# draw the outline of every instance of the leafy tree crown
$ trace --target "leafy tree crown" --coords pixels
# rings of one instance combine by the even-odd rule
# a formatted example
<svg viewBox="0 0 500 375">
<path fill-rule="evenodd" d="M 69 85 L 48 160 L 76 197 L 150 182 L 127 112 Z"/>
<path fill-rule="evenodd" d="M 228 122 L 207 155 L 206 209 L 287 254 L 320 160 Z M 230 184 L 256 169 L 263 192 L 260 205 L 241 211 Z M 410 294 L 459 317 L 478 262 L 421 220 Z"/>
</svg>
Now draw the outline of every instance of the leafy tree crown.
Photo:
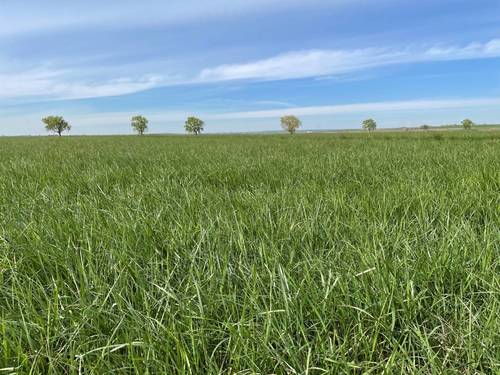
<svg viewBox="0 0 500 375">
<path fill-rule="evenodd" d="M 142 135 L 147 131 L 148 125 L 148 120 L 143 116 L 140 115 L 132 117 L 131 124 L 132 128 L 140 135 Z"/>
<path fill-rule="evenodd" d="M 372 119 L 371 118 L 363 121 L 362 125 L 363 129 L 365 129 L 369 131 L 375 130 L 377 126 L 376 122 Z"/>
<path fill-rule="evenodd" d="M 42 121 L 45 125 L 45 127 L 47 131 L 54 132 L 61 136 L 64 131 L 68 131 L 71 129 L 71 125 L 61 116 L 49 116 L 44 118 L 43 117 Z"/>
<path fill-rule="evenodd" d="M 475 125 L 473 121 L 469 119 L 464 119 L 461 123 L 465 130 L 466 129 L 470 129 Z"/>
<path fill-rule="evenodd" d="M 295 116 L 291 115 L 289 115 L 281 117 L 281 125 L 283 129 L 291 134 L 295 133 L 295 132 L 302 124 L 300 120 Z"/>
<path fill-rule="evenodd" d="M 197 135 L 201 133 L 204 129 L 204 123 L 201 119 L 194 117 L 188 117 L 188 118 L 185 123 L 185 130 L 189 133 Z"/>
</svg>

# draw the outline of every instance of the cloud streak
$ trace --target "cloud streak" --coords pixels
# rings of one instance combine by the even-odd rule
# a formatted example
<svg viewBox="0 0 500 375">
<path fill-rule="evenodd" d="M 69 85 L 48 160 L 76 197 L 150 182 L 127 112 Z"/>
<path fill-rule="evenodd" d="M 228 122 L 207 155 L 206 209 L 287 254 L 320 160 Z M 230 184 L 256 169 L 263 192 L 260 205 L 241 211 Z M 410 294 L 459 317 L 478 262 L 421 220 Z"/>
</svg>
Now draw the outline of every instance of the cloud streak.
<svg viewBox="0 0 500 375">
<path fill-rule="evenodd" d="M 394 112 L 424 110 L 433 110 L 463 108 L 471 108 L 500 106 L 500 98 L 475 98 L 471 99 L 443 100 L 422 100 L 400 101 L 385 102 L 357 103 L 341 105 L 317 106 L 298 107 L 282 109 L 240 112 L 235 112 L 211 115 L 207 115 L 206 118 L 212 120 L 235 119 L 259 119 L 276 118 L 288 114 L 292 114 L 298 116 L 315 116 L 345 114 L 352 113 L 367 114 L 377 112 Z"/>
<path fill-rule="evenodd" d="M 349 73 L 365 71 L 374 68 L 401 64 L 472 59 L 480 59 L 500 57 L 500 39 L 494 39 L 487 42 L 476 42 L 460 46 L 442 46 L 395 48 L 371 48 L 347 50 L 319 50 L 295 51 L 265 59 L 241 64 L 225 64 L 212 68 L 203 69 L 200 73 L 182 76 L 163 71 L 160 64 L 155 64 L 153 70 L 150 61 L 134 67 L 134 77 L 111 76 L 117 72 L 127 71 L 125 66 L 109 67 L 104 73 L 101 68 L 91 66 L 87 68 L 80 66 L 57 69 L 41 68 L 10 72 L 5 69 L 13 64 L 0 61 L 0 99 L 78 99 L 125 95 L 159 87 L 187 84 L 205 84 L 221 82 L 250 80 L 257 81 L 309 78 L 334 77 Z"/>
<path fill-rule="evenodd" d="M 276 80 L 330 76 L 343 74 L 366 69 L 398 64 L 471 59 L 482 59 L 500 56 L 500 39 L 494 39 L 484 43 L 477 42 L 462 46 L 452 46 L 410 47 L 401 49 L 393 48 L 369 48 L 349 50 L 310 50 L 290 52 L 265 59 L 239 64 L 226 64 L 211 68 L 204 69 L 199 76 L 200 81 L 205 82 L 236 80 Z"/>
<path fill-rule="evenodd" d="M 109 80 L 77 81 L 73 81 L 70 77 L 72 72 L 63 70 L 36 69 L 18 73 L 4 74 L 0 74 L 0 99 L 32 98 L 57 99 L 77 99 L 116 96 L 129 94 L 160 86 L 165 82 L 165 78 L 158 76 L 146 76 L 135 79 L 129 78 L 117 78 Z"/>
<path fill-rule="evenodd" d="M 42 97 L 48 99 L 76 99 L 93 98 L 124 95 L 146 90 L 162 84 L 164 78 L 155 76 L 148 76 L 136 79 L 126 78 L 120 78 L 95 82 L 72 81 L 67 79 L 67 72 L 57 70 L 53 71 L 49 70 L 31 70 L 22 73 L 12 74 L 0 74 L 0 82 L 2 82 L 0 89 L 0 99 L 31 98 L 37 98 Z"/>
</svg>

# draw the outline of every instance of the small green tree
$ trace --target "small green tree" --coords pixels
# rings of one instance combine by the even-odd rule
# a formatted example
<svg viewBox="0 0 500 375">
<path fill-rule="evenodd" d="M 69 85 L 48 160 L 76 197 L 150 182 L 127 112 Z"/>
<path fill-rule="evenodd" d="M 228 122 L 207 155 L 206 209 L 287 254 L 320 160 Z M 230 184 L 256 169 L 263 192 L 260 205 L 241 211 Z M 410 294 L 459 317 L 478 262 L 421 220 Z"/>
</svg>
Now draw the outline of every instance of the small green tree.
<svg viewBox="0 0 500 375">
<path fill-rule="evenodd" d="M 42 121 L 45 125 L 45 127 L 47 131 L 57 133 L 60 137 L 64 131 L 69 131 L 71 128 L 71 126 L 67 121 L 66 122 L 62 116 L 50 116 L 43 118 Z"/>
<path fill-rule="evenodd" d="M 188 118 L 185 123 L 185 129 L 188 133 L 197 135 L 201 133 L 204 129 L 204 123 L 202 120 L 195 117 L 188 117 Z"/>
<path fill-rule="evenodd" d="M 132 128 L 140 135 L 142 135 L 147 131 L 148 127 L 148 120 L 143 116 L 140 115 L 132 117 L 131 124 Z"/>
<path fill-rule="evenodd" d="M 473 121 L 469 119 L 464 119 L 461 124 L 465 130 L 469 130 L 475 125 Z"/>
<path fill-rule="evenodd" d="M 373 130 L 375 130 L 377 126 L 376 122 L 373 119 L 369 118 L 371 119 L 364 120 L 362 124 L 363 129 L 365 129 L 369 131 L 370 132 Z"/>
<path fill-rule="evenodd" d="M 289 115 L 281 117 L 281 125 L 283 129 L 291 134 L 295 133 L 295 132 L 302 124 L 300 120 L 295 116 L 291 115 Z"/>
</svg>

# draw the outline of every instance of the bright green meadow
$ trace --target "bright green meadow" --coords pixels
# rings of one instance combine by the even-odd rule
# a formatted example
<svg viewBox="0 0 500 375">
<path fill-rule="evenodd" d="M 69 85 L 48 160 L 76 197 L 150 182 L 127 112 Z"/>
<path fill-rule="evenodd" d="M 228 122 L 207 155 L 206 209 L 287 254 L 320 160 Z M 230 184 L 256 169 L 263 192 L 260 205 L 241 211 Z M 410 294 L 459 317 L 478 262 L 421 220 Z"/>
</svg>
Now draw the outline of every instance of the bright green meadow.
<svg viewBox="0 0 500 375">
<path fill-rule="evenodd" d="M 114 374 L 118 373 L 159 374 L 496 374 L 500 369 L 500 131 L 452 131 L 258 135 L 44 137 L 0 137 L 0 373 Z"/>
</svg>

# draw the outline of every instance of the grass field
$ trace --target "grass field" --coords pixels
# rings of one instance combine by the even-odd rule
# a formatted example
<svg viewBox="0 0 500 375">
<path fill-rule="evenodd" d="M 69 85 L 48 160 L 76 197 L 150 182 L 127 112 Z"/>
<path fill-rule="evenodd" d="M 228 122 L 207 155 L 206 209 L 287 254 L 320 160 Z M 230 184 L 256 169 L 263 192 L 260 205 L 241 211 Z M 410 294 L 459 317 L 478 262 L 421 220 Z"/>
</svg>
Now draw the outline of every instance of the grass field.
<svg viewBox="0 0 500 375">
<path fill-rule="evenodd" d="M 410 133 L 196 136 L 50 137 L 0 138 L 0 373 L 33 373 L 246 374 L 439 373 L 454 374 L 498 373 L 500 369 L 500 228 L 500 132 L 432 132 Z"/>
</svg>

